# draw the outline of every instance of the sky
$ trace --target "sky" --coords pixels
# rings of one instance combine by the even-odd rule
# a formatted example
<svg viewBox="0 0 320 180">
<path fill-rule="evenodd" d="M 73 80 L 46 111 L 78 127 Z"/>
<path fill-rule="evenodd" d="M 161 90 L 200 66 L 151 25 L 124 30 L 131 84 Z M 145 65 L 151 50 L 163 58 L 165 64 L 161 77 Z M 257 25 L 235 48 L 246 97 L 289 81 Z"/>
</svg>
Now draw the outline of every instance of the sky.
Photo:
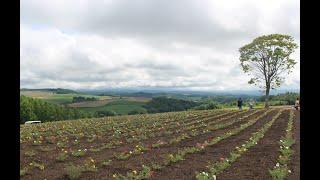
<svg viewBox="0 0 320 180">
<path fill-rule="evenodd" d="M 82 89 L 131 88 L 176 88 L 186 90 L 206 91 L 219 90 L 253 90 L 258 88 L 247 83 L 250 77 L 242 72 L 239 59 L 239 48 L 249 43 L 256 37 L 274 33 L 287 34 L 293 37 L 296 43 L 300 46 L 300 4 L 298 0 L 200 0 L 66 0 L 20 0 L 20 88 L 59 88 Z M 300 89 L 300 48 L 290 57 L 298 61 L 292 73 L 287 76 L 281 88 L 286 89 Z"/>
</svg>

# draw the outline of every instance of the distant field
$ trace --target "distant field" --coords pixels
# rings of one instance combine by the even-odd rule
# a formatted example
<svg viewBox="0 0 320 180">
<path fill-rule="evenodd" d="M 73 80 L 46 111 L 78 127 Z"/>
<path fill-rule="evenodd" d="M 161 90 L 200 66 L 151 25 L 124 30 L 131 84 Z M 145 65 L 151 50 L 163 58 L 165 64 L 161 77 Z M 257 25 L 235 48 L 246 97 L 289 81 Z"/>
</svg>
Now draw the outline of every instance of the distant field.
<svg viewBox="0 0 320 180">
<path fill-rule="evenodd" d="M 72 101 L 73 97 L 77 96 L 90 97 L 94 97 L 100 100 L 110 99 L 112 97 L 108 96 L 99 96 L 83 94 L 56 94 L 51 92 L 43 91 L 20 91 L 20 94 L 23 95 L 30 97 L 37 98 L 44 100 L 51 103 L 58 104 L 63 104 L 72 103 Z"/>
<path fill-rule="evenodd" d="M 127 100 L 132 101 L 143 102 L 147 102 L 152 100 L 152 98 L 146 97 L 123 97 Z"/>
<path fill-rule="evenodd" d="M 56 95 L 52 92 L 40 91 L 20 91 L 20 94 L 23 95 L 36 98 L 47 98 L 51 96 Z"/>
<path fill-rule="evenodd" d="M 83 108 L 86 107 L 98 107 L 103 106 L 111 102 L 119 100 L 117 99 L 104 99 L 102 100 L 94 101 L 90 101 L 75 103 L 68 104 L 69 107 Z"/>
<path fill-rule="evenodd" d="M 153 98 L 143 97 L 122 97 L 120 100 L 120 97 L 105 96 L 101 96 L 82 94 L 56 94 L 52 92 L 42 91 L 20 91 L 21 95 L 24 95 L 29 97 L 38 98 L 46 101 L 50 103 L 59 104 L 68 104 L 69 107 L 74 107 L 84 109 L 85 111 L 89 111 L 94 112 L 97 110 L 103 110 L 111 108 L 111 110 L 115 110 L 117 113 L 124 114 L 123 112 L 129 112 L 135 109 L 141 109 L 139 108 L 143 105 L 140 105 L 151 100 Z M 98 99 L 97 101 L 89 101 L 76 103 L 72 103 L 72 99 L 76 96 L 90 97 L 94 97 Z M 123 106 L 127 106 L 128 107 L 123 107 Z M 110 104 L 110 106 L 106 105 Z M 115 102 L 118 101 L 120 102 Z M 116 103 L 111 103 L 114 102 Z"/>
<path fill-rule="evenodd" d="M 102 96 L 104 98 L 101 98 L 97 101 L 90 101 L 75 103 L 68 104 L 69 107 L 85 108 L 86 107 L 90 108 L 95 107 L 99 107 L 104 106 L 112 102 L 125 100 L 126 101 L 139 102 L 143 102 L 143 103 L 147 102 L 151 100 L 151 98 L 141 97 L 122 97 L 120 100 L 120 97 Z"/>
<path fill-rule="evenodd" d="M 131 111 L 136 110 L 140 110 L 145 108 L 141 107 L 145 104 L 144 102 L 140 102 L 127 100 L 116 100 L 118 101 L 114 101 L 110 102 L 103 106 L 95 107 L 79 107 L 79 109 L 88 112 L 93 112 L 106 110 L 110 110 L 114 111 L 118 114 L 122 115 L 127 114 Z"/>
</svg>

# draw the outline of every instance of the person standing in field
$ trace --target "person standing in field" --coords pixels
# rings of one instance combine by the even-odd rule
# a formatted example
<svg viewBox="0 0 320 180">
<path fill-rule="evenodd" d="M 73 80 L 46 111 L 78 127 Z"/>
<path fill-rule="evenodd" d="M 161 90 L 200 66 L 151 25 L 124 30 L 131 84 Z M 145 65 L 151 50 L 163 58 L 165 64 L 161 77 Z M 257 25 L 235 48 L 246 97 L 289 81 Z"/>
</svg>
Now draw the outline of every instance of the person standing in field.
<svg viewBox="0 0 320 180">
<path fill-rule="evenodd" d="M 252 110 L 253 108 L 254 103 L 253 99 L 250 99 L 249 104 L 249 109 Z"/>
<path fill-rule="evenodd" d="M 300 109 L 300 105 L 299 98 L 297 98 L 295 102 L 295 106 L 294 106 L 296 110 L 299 110 Z"/>
<path fill-rule="evenodd" d="M 239 98 L 238 101 L 238 106 L 239 110 L 242 110 L 242 105 L 243 103 L 241 98 Z"/>
</svg>

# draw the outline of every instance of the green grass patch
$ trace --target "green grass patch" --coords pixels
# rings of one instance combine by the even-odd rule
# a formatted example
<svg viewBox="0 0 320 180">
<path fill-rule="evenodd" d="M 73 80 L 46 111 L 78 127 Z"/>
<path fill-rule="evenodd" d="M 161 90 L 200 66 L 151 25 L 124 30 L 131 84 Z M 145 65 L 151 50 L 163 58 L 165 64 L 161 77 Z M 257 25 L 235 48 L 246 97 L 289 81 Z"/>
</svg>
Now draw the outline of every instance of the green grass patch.
<svg viewBox="0 0 320 180">
<path fill-rule="evenodd" d="M 90 112 L 95 113 L 93 112 L 107 110 L 113 111 L 120 115 L 125 115 L 134 110 L 144 110 L 143 105 L 145 105 L 145 103 L 143 102 L 137 102 L 125 100 L 117 100 L 119 101 L 114 101 L 109 103 L 104 106 L 96 107 L 90 107 L 80 108 L 78 109 L 86 112 Z"/>
</svg>

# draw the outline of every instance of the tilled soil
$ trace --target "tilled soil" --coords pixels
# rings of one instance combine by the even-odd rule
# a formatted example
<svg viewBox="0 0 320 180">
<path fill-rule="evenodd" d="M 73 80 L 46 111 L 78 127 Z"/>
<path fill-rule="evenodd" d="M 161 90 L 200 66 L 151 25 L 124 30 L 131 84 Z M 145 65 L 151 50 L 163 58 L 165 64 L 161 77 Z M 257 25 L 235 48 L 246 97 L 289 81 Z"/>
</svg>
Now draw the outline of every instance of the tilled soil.
<svg viewBox="0 0 320 180">
<path fill-rule="evenodd" d="M 237 122 L 228 127 L 219 129 L 212 132 L 197 136 L 180 142 L 176 144 L 172 144 L 168 146 L 164 146 L 159 148 L 153 149 L 141 155 L 135 156 L 125 161 L 119 161 L 110 167 L 106 168 L 105 170 L 100 173 L 89 173 L 84 176 L 87 177 L 91 177 L 95 179 L 111 179 L 114 173 L 118 173 L 125 174 L 127 171 L 140 169 L 143 164 L 151 164 L 152 162 L 157 163 L 163 162 L 165 158 L 164 155 L 177 153 L 179 149 L 186 147 L 194 146 L 198 143 L 201 143 L 208 139 L 225 133 L 232 129 L 236 128 L 250 119 L 254 118 L 262 114 L 263 114 L 264 110 L 248 117 L 243 120 L 244 121 Z M 237 119 L 236 118 L 231 119 Z"/>
<path fill-rule="evenodd" d="M 48 179 L 59 179 L 64 178 L 64 169 L 66 165 L 63 161 L 63 163 L 56 162 L 55 158 L 58 153 L 58 152 L 54 151 L 50 152 L 44 152 L 34 157 L 33 158 L 35 162 L 40 161 L 46 165 L 46 171 L 41 171 L 38 169 L 33 169 L 29 174 L 25 175 L 22 179 L 43 179 L 47 177 L 51 177 Z M 133 148 L 137 142 L 125 145 L 124 145 L 116 149 L 106 149 L 99 152 L 89 153 L 84 157 L 80 158 L 69 156 L 66 162 L 69 162 L 73 164 L 78 164 L 82 162 L 86 157 L 92 157 L 100 162 L 104 160 L 110 159 L 115 152 L 121 152 L 125 150 L 128 150 Z M 241 115 L 236 115 L 240 113 L 238 112 L 231 112 L 218 118 L 211 118 L 208 120 L 214 121 L 220 118 L 226 117 L 235 114 L 236 116 L 231 119 L 233 119 L 237 117 L 241 117 L 248 114 L 253 113 L 248 111 Z M 140 141 L 146 144 L 150 144 L 155 142 L 154 138 L 149 139 Z M 120 165 L 121 172 L 124 172 L 129 169 L 123 167 Z M 169 135 L 164 137 L 168 140 L 176 136 Z M 27 159 L 23 158 L 21 162 L 25 164 Z M 99 174 L 97 173 L 86 173 L 90 175 L 91 174 Z M 228 120 L 228 119 L 221 121 L 223 122 Z M 123 164 L 121 161 L 118 163 Z M 48 154 L 52 152 L 52 155 Z M 256 113 L 258 114 L 262 112 Z M 153 155 L 153 153 L 149 153 Z M 143 156 L 143 158 L 147 156 Z"/>
<path fill-rule="evenodd" d="M 294 124 L 294 135 L 295 143 L 293 146 L 294 153 L 291 160 L 289 164 L 289 169 L 291 169 L 292 173 L 288 175 L 288 180 L 299 180 L 300 178 L 300 111 L 295 111 Z"/>
<path fill-rule="evenodd" d="M 125 175 L 127 171 L 139 170 L 143 164 L 149 165 L 151 162 L 160 163 L 164 160 L 164 155 L 171 153 L 173 154 L 184 147 L 193 146 L 197 143 L 201 143 L 205 140 L 218 136 L 230 130 L 238 127 L 242 124 L 265 112 L 262 111 L 245 119 L 223 128 L 182 141 L 178 143 L 151 149 L 143 154 L 133 156 L 128 159 L 123 161 L 112 158 L 112 165 L 107 167 L 100 167 L 99 163 L 110 158 L 114 152 L 120 152 L 126 149 L 130 150 L 136 143 L 120 145 L 121 147 L 114 149 L 108 149 L 97 152 L 91 152 L 84 157 L 79 158 L 73 157 L 69 157 L 65 162 L 59 163 L 51 161 L 57 156 L 57 151 L 45 152 L 40 156 L 33 157 L 35 161 L 40 160 L 45 164 L 52 164 L 43 171 L 36 169 L 32 170 L 31 174 L 23 176 L 22 179 L 67 179 L 65 167 L 68 163 L 76 164 L 82 164 L 84 159 L 88 157 L 92 157 L 96 160 L 99 167 L 97 172 L 83 172 L 80 179 L 113 179 L 111 174 L 118 173 Z M 289 110 L 285 110 L 274 123 L 257 145 L 251 148 L 238 159 L 228 168 L 217 177 L 218 180 L 223 179 L 271 179 L 268 170 L 274 166 L 279 155 L 279 146 L 278 142 L 281 136 L 284 136 L 289 116 Z M 155 172 L 151 179 L 165 179 L 184 180 L 195 179 L 195 172 L 207 171 L 208 162 L 216 162 L 222 157 L 227 157 L 232 149 L 240 145 L 250 138 L 252 133 L 257 131 L 275 115 L 281 109 L 274 109 L 254 124 L 235 135 L 223 140 L 212 146 L 208 146 L 201 152 L 186 155 L 185 160 L 177 162 Z M 292 146 L 295 152 L 289 165 L 292 172 L 287 179 L 299 179 L 300 171 L 300 113 L 296 110 L 294 125 L 294 136 L 296 143 Z M 142 140 L 143 144 L 151 144 L 160 138 L 167 142 L 181 133 L 161 136 L 157 138 L 151 138 L 147 140 Z M 250 112 L 221 121 L 226 122 L 244 116 Z M 28 162 L 23 157 L 22 163 Z M 238 113 L 231 112 L 228 116 Z M 212 122 L 216 119 L 212 117 Z"/>
<path fill-rule="evenodd" d="M 236 179 L 243 180 L 251 179 L 258 180 L 263 180 L 272 179 L 269 173 L 269 169 L 272 169 L 275 165 L 280 154 L 279 151 L 279 141 L 283 135 L 285 137 L 287 124 L 289 119 L 289 115 L 288 111 L 282 113 L 279 117 L 265 134 L 265 135 L 258 143 L 258 144 L 249 149 L 249 150 L 238 159 L 227 169 L 217 176 L 217 179 L 226 180 L 232 180 Z"/>
<path fill-rule="evenodd" d="M 231 152 L 229 151 L 242 144 L 251 137 L 251 133 L 256 132 L 260 128 L 267 122 L 271 120 L 274 115 L 276 114 L 277 110 L 274 110 L 267 115 L 260 119 L 254 124 L 246 129 L 235 135 L 223 140 L 212 146 L 208 147 L 202 152 L 200 154 L 196 153 L 195 154 L 187 155 L 186 159 L 168 167 L 156 173 L 152 179 L 173 179 L 180 180 L 195 179 L 195 173 L 196 171 L 200 172 L 206 170 L 206 166 L 208 165 L 208 162 L 214 162 L 218 160 L 222 157 L 225 157 Z"/>
</svg>

